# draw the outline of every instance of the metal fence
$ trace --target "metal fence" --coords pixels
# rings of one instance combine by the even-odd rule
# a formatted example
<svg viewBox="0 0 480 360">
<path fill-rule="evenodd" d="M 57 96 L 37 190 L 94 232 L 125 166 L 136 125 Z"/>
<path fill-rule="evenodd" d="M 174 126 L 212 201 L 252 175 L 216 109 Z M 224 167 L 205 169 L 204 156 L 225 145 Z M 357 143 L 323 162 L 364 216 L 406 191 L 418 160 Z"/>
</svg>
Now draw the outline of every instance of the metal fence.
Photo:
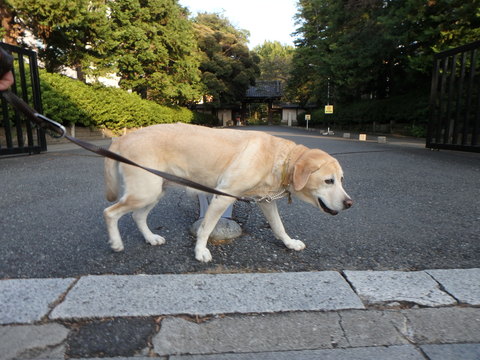
<svg viewBox="0 0 480 360">
<path fill-rule="evenodd" d="M 470 44 L 437 54 L 435 60 L 431 86 L 430 107 L 430 116 L 427 136 L 426 147 L 434 149 L 445 149 L 480 152 L 480 57 L 478 53 L 480 46 L 480 40 Z"/>
<path fill-rule="evenodd" d="M 1 101 L 2 115 L 2 121 L 0 124 L 0 155 L 7 155 L 25 153 L 37 153 L 47 150 L 47 146 L 44 131 L 35 127 L 19 113 L 10 107 L 2 97 Z M 14 72 L 15 82 L 11 90 L 39 112 L 42 113 L 42 108 L 39 76 L 38 72 L 37 57 L 35 52 L 0 42 L 0 46 L 13 55 L 14 59 Z"/>
</svg>

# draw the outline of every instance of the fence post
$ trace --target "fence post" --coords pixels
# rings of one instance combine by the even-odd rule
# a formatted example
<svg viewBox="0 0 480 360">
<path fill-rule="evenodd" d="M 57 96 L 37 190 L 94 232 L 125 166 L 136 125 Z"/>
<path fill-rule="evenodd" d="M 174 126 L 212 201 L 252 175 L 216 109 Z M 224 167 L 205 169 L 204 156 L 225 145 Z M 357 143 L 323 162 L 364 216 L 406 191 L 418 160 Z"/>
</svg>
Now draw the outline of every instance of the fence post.
<svg viewBox="0 0 480 360">
<path fill-rule="evenodd" d="M 210 236 L 210 239 L 215 241 L 224 240 L 228 240 L 233 239 L 241 235 L 242 230 L 239 224 L 232 219 L 233 205 L 230 205 L 224 213 L 216 225 Z M 206 212 L 208 208 L 211 197 L 203 193 L 198 195 L 200 208 L 200 212 L 199 219 L 195 222 L 194 222 L 190 228 L 190 231 L 192 235 L 196 236 L 198 229 L 202 222 Z"/>
<path fill-rule="evenodd" d="M 29 120 L 25 120 L 15 109 L 9 107 L 6 101 L 2 99 L 1 104 L 2 109 L 1 113 L 2 119 L 3 136 L 0 137 L 0 155 L 5 155 L 25 153 L 37 153 L 47 150 L 45 132 L 41 129 L 32 126 Z M 0 42 L 0 47 L 12 54 L 14 58 L 14 68 L 13 70 L 15 81 L 10 90 L 19 96 L 40 113 L 43 113 L 41 98 L 39 77 L 36 53 L 30 50 Z"/>
</svg>

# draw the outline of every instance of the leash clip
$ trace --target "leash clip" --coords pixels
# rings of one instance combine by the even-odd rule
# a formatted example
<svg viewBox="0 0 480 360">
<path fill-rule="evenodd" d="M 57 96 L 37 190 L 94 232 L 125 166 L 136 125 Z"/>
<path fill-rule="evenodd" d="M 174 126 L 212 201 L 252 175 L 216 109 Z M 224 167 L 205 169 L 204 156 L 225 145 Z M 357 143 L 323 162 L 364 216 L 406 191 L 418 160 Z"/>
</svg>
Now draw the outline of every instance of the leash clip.
<svg viewBox="0 0 480 360">
<path fill-rule="evenodd" d="M 49 131 L 49 135 L 54 138 L 59 139 L 65 137 L 66 133 L 66 130 L 64 126 L 57 122 L 41 114 L 37 113 L 36 112 L 35 116 L 43 121 L 47 123 L 47 125 L 43 128 L 45 128 Z"/>
</svg>

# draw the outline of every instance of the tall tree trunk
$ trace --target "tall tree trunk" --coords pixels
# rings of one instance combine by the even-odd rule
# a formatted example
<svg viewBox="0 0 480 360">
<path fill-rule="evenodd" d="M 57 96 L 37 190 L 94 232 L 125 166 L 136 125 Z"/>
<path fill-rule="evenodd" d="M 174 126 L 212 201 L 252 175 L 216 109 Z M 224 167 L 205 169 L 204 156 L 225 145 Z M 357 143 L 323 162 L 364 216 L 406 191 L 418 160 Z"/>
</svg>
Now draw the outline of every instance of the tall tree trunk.
<svg viewBox="0 0 480 360">
<path fill-rule="evenodd" d="M 85 74 L 81 65 L 76 65 L 75 68 L 77 75 L 77 79 L 83 82 L 84 84 L 86 81 Z"/>
</svg>

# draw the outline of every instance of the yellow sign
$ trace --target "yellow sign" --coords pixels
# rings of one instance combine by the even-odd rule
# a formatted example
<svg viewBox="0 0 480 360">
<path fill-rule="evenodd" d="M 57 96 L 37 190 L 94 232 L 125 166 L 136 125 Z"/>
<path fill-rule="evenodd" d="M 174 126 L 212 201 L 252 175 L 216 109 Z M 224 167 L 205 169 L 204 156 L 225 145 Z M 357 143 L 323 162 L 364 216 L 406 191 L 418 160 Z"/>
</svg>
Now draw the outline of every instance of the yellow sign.
<svg viewBox="0 0 480 360">
<path fill-rule="evenodd" d="M 325 108 L 325 114 L 333 114 L 333 105 L 326 105 Z"/>
</svg>

